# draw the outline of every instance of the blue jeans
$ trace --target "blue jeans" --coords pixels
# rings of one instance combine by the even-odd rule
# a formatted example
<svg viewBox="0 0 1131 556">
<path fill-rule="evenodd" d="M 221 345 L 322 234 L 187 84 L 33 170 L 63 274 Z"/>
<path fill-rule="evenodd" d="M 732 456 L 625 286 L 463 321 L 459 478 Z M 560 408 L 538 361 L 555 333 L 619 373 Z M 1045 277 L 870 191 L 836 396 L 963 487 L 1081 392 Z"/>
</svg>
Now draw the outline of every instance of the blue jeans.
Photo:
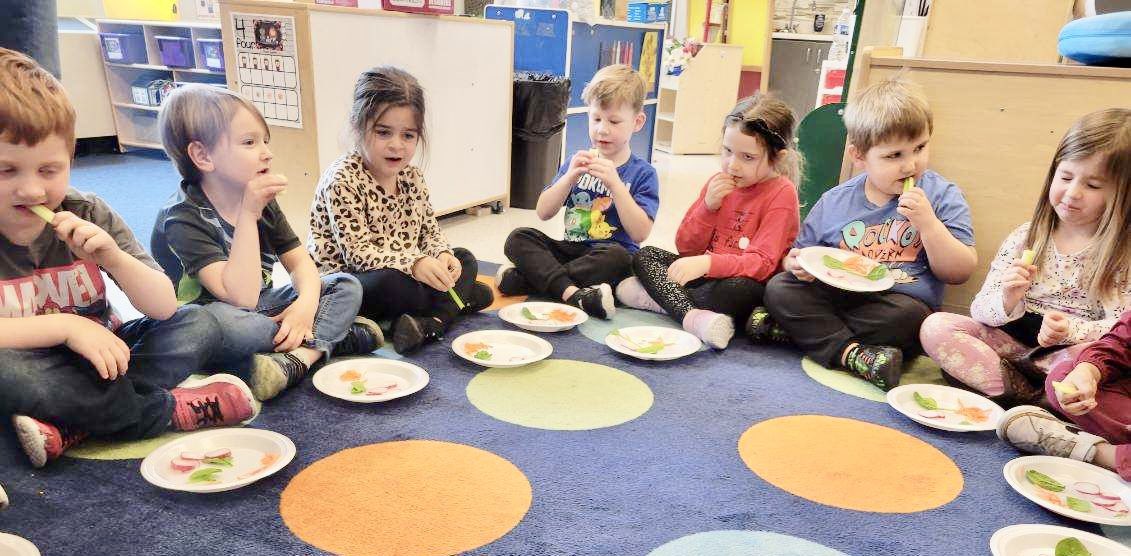
<svg viewBox="0 0 1131 556">
<path fill-rule="evenodd" d="M 262 290 L 256 310 L 242 309 L 223 302 L 214 302 L 204 306 L 204 310 L 216 318 L 222 331 L 222 345 L 210 362 L 209 367 L 234 370 L 244 379 L 253 354 L 273 352 L 278 325 L 271 317 L 276 316 L 297 299 L 298 293 L 292 285 L 282 287 Z M 335 273 L 322 276 L 320 297 L 313 324 L 313 340 L 303 342 L 304 346 L 322 352 L 324 357 L 328 358 L 334 345 L 343 339 L 356 316 L 362 300 L 361 286 L 357 279 L 346 273 Z"/>
<path fill-rule="evenodd" d="M 173 409 L 173 398 L 168 391 L 190 375 L 201 371 L 221 341 L 221 332 L 215 318 L 198 306 L 183 306 L 169 319 L 162 321 L 146 318 L 137 319 L 123 324 L 115 333 L 130 347 L 131 355 L 126 375 L 112 381 L 103 379 L 85 358 L 62 345 L 48 348 L 30 349 L 0 349 L 0 415 L 22 414 L 54 424 L 73 426 L 95 435 L 107 435 L 125 439 L 147 438 L 161 434 L 169 427 Z"/>
</svg>

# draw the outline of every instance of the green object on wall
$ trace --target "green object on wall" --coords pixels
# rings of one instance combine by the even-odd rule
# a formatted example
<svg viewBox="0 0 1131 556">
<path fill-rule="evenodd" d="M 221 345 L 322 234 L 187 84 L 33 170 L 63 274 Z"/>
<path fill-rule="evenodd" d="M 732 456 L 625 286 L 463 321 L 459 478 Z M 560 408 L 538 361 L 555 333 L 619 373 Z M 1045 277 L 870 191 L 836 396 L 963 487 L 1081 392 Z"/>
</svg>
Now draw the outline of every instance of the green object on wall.
<svg viewBox="0 0 1131 556">
<path fill-rule="evenodd" d="M 841 102 L 822 106 L 809 113 L 801 122 L 798 132 L 798 148 L 805 158 L 804 174 L 799 189 L 801 219 L 805 218 L 812 207 L 824 192 L 838 184 L 840 180 L 840 173 L 846 141 L 846 131 L 842 116 L 845 105 Z"/>
</svg>

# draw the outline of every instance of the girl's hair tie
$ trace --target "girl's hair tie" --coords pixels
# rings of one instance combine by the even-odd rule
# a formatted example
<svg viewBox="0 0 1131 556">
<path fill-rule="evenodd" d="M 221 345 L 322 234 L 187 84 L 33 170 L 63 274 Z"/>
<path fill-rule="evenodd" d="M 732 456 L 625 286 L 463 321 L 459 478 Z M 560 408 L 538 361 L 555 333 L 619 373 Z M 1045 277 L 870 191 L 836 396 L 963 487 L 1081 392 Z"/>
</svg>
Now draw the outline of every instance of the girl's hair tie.
<svg viewBox="0 0 1131 556">
<path fill-rule="evenodd" d="M 757 134 L 763 137 L 767 144 L 775 150 L 787 149 L 787 142 L 779 133 L 770 128 L 762 118 L 744 119 L 740 114 L 731 114 L 727 116 L 728 124 L 739 124 L 742 132 L 749 135 Z"/>
</svg>

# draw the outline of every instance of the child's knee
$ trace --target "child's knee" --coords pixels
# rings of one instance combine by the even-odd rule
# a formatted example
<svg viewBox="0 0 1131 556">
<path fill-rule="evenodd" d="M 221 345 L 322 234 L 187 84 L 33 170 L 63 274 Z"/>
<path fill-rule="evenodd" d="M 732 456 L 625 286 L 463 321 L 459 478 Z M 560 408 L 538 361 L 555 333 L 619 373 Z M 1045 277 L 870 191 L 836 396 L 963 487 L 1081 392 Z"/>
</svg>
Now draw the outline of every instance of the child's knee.
<svg viewBox="0 0 1131 556">
<path fill-rule="evenodd" d="M 515 260 L 517 254 L 521 253 L 523 247 L 537 242 L 537 230 L 527 227 L 520 227 L 512 231 L 507 237 L 504 244 L 504 254 L 511 260 Z"/>
<path fill-rule="evenodd" d="M 201 306 L 192 304 L 187 304 L 178 308 L 172 317 L 165 322 L 178 324 L 178 334 L 184 336 L 187 341 L 204 346 L 212 346 L 219 345 L 222 340 L 223 332 L 221 325 L 216 316 Z"/>
</svg>

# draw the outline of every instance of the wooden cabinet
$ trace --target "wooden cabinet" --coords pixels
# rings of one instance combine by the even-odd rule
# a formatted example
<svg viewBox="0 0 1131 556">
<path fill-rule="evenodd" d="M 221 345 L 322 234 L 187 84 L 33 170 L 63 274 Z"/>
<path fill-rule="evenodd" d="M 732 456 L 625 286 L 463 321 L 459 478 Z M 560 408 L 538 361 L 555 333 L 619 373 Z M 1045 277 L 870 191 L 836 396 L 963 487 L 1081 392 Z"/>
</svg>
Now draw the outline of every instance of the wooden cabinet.
<svg viewBox="0 0 1131 556">
<path fill-rule="evenodd" d="M 697 55 L 692 58 L 679 76 L 663 75 L 660 80 L 659 103 L 656 119 L 655 148 L 673 154 L 716 154 L 720 150 L 724 117 L 735 104 L 741 72 L 743 50 L 741 46 L 722 44 L 705 44 Z"/>
</svg>

